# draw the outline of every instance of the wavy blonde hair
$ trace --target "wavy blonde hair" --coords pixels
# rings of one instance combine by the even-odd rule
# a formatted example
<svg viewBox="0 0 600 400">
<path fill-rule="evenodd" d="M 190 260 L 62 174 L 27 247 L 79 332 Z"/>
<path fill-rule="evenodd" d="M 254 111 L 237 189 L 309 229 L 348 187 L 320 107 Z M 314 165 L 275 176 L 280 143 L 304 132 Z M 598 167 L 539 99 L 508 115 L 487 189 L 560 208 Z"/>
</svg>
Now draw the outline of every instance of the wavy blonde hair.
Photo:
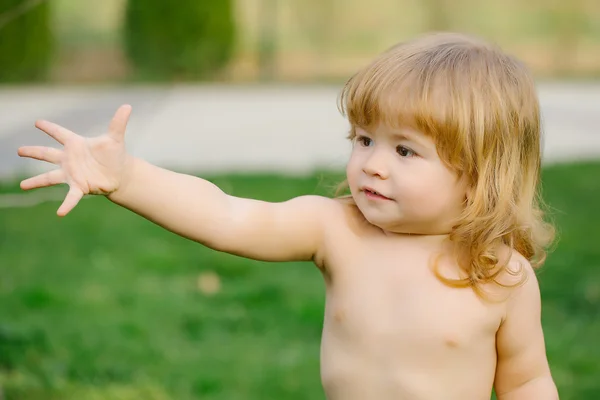
<svg viewBox="0 0 600 400">
<path fill-rule="evenodd" d="M 349 138 L 353 140 L 355 127 L 369 129 L 381 124 L 390 128 L 398 128 L 409 125 L 433 138 L 442 161 L 460 177 L 465 176 L 469 182 L 470 192 L 461 217 L 448 236 L 459 250 L 458 260 L 466 276 L 459 279 L 444 278 L 436 269 L 437 277 L 450 286 L 479 288 L 481 284 L 494 281 L 503 286 L 496 278 L 504 271 L 515 274 L 498 253 L 500 246 L 505 245 L 526 257 L 534 268 L 541 266 L 546 258 L 546 248 L 554 240 L 554 227 L 544 220 L 539 185 L 541 162 L 541 133 L 539 104 L 532 76 L 523 64 L 494 45 L 472 36 L 448 33 L 438 33 L 423 36 L 397 45 L 385 52 L 347 81 L 340 96 L 340 108 L 352 127 Z"/>
</svg>

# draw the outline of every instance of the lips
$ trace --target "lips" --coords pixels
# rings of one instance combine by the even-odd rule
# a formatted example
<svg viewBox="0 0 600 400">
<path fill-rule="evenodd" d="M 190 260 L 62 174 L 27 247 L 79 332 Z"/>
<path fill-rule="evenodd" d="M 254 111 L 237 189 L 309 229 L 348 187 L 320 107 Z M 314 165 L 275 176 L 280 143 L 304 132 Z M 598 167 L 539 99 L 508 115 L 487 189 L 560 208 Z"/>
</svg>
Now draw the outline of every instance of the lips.
<svg viewBox="0 0 600 400">
<path fill-rule="evenodd" d="M 368 198 L 372 199 L 385 200 L 391 200 L 391 199 L 371 188 L 366 187 L 362 189 L 362 190 Z"/>
</svg>

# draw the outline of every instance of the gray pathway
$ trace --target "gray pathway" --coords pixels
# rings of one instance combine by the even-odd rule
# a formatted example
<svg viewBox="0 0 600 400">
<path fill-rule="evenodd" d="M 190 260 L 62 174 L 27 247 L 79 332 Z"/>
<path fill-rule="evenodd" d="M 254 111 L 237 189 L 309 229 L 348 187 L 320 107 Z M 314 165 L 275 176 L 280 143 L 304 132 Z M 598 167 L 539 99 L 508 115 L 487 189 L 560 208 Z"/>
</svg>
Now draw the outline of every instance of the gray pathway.
<svg viewBox="0 0 600 400">
<path fill-rule="evenodd" d="M 253 86 L 234 87 L 206 86 L 70 88 L 35 88 L 0 89 L 0 179 L 48 170 L 51 166 L 18 158 L 15 150 L 22 144 L 54 144 L 44 134 L 33 127 L 35 120 L 43 118 L 58 123 L 84 135 L 95 135 L 103 132 L 117 107 L 123 103 L 133 104 L 133 113 L 127 132 L 128 147 L 132 153 L 159 165 L 183 171 L 245 171 L 272 170 L 286 172 L 302 172 L 316 168 L 339 168 L 343 166 L 349 152 L 349 145 L 345 139 L 347 124 L 337 110 L 338 86 Z M 600 83 L 563 84 L 555 83 L 539 85 L 545 131 L 545 163 L 587 158 L 600 158 Z"/>
</svg>

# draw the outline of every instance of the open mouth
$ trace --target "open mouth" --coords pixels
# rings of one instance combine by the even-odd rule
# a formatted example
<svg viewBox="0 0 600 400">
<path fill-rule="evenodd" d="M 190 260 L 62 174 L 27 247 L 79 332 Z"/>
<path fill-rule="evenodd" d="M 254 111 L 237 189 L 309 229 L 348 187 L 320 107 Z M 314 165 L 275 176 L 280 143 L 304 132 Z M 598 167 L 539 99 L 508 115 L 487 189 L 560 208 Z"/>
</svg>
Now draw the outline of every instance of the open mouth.
<svg viewBox="0 0 600 400">
<path fill-rule="evenodd" d="M 363 190 L 365 194 L 368 198 L 374 199 L 387 200 L 392 200 L 376 191 L 371 189 L 365 188 Z"/>
</svg>

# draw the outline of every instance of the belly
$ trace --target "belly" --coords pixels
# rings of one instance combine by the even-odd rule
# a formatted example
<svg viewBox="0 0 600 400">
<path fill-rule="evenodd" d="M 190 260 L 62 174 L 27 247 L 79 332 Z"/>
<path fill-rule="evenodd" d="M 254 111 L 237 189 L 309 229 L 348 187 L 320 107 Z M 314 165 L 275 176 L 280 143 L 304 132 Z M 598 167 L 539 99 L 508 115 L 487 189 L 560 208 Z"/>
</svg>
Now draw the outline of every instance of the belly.
<svg viewBox="0 0 600 400">
<path fill-rule="evenodd" d="M 393 376 L 387 371 L 379 371 L 375 369 L 358 368 L 351 373 L 323 380 L 323 387 L 327 400 L 368 400 L 372 399 L 383 400 L 437 400 L 441 399 L 448 400 L 489 400 L 491 396 L 491 385 L 485 385 L 478 381 L 478 374 L 467 376 L 462 379 L 454 379 L 450 383 L 447 376 L 437 376 L 433 374 L 424 375 L 409 371 L 397 371 L 397 376 Z"/>
<path fill-rule="evenodd" d="M 495 352 L 479 359 L 453 356 L 446 354 L 439 354 L 432 358 L 428 353 L 415 360 L 415 353 L 405 355 L 390 353 L 388 357 L 375 356 L 358 348 L 351 349 L 344 345 L 324 338 L 321 356 L 321 379 L 327 400 L 363 400 L 367 399 L 390 400 L 439 400 L 490 399 L 495 367 Z"/>
</svg>

